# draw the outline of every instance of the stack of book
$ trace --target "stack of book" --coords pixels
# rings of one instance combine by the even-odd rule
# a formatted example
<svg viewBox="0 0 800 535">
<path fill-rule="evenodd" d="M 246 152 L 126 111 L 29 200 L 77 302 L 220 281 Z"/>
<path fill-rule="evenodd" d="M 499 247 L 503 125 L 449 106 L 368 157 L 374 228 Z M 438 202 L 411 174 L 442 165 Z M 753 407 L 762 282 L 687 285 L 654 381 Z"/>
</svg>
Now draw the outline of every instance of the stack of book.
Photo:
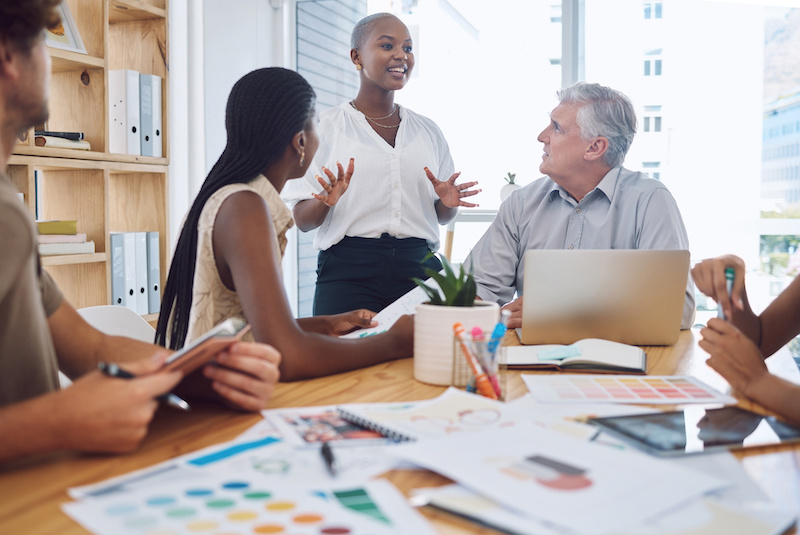
<svg viewBox="0 0 800 535">
<path fill-rule="evenodd" d="M 57 132 L 51 131 L 35 130 L 35 145 L 41 147 L 64 148 L 79 150 L 91 150 L 91 145 L 86 139 L 85 141 L 83 132 Z"/>
<path fill-rule="evenodd" d="M 91 254 L 95 252 L 95 245 L 93 241 L 88 241 L 85 233 L 77 234 L 77 220 L 51 220 L 49 221 L 37 221 L 38 233 L 38 245 L 40 256 L 74 254 Z"/>
</svg>

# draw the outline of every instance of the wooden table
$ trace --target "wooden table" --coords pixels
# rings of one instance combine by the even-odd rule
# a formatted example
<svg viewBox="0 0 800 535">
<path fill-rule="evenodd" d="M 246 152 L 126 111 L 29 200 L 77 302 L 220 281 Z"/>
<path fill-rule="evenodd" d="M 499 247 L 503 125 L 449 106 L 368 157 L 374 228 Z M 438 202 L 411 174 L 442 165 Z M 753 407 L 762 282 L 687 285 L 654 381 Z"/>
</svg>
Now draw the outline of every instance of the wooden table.
<svg viewBox="0 0 800 535">
<path fill-rule="evenodd" d="M 190 414 L 162 408 L 156 415 L 147 438 L 136 453 L 125 455 L 96 455 L 60 453 L 29 460 L 0 469 L 0 535 L 85 534 L 85 530 L 60 511 L 59 504 L 69 500 L 66 490 L 71 487 L 88 484 L 161 462 L 179 455 L 232 439 L 256 423 L 261 416 L 254 414 L 239 414 L 213 407 L 196 407 Z M 364 369 L 319 379 L 277 385 L 270 408 L 323 405 L 353 402 L 375 402 L 419 400 L 433 398 L 445 389 L 413 380 L 413 359 L 404 359 Z M 800 516 L 800 445 L 753 449 L 736 453 L 748 473 L 781 508 Z M 726 382 L 705 364 L 707 356 L 697 345 L 697 331 L 683 331 L 676 346 L 645 348 L 648 356 L 648 375 L 691 375 L 724 392 L 731 390 Z M 494 534 L 498 532 L 429 508 L 422 508 L 441 534 Z M 414 488 L 450 483 L 447 479 L 425 470 L 391 471 L 384 476 L 407 495 Z M 768 360 L 771 370 L 800 384 L 800 374 L 788 353 L 779 353 Z M 509 372 L 507 383 L 511 400 L 527 392 L 519 372 Z M 506 336 L 505 344 L 518 344 L 515 333 Z M 745 400 L 740 400 L 741 407 L 764 411 Z"/>
</svg>

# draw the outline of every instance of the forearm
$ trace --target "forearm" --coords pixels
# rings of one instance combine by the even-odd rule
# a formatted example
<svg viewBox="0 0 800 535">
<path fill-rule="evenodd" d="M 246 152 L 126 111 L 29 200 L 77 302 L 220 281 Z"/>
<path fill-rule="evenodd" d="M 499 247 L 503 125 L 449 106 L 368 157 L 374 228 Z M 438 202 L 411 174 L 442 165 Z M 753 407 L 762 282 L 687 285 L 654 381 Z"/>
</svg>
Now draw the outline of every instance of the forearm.
<svg viewBox="0 0 800 535">
<path fill-rule="evenodd" d="M 745 393 L 749 397 L 780 416 L 784 419 L 800 426 L 800 387 L 772 374 L 765 374 L 762 379 L 753 384 Z"/>
<path fill-rule="evenodd" d="M 293 210 L 293 216 L 298 227 L 301 231 L 306 232 L 312 230 L 321 226 L 330 211 L 330 207 L 316 199 L 308 199 L 297 203 Z"/>
<path fill-rule="evenodd" d="M 73 380 L 96 368 L 100 361 L 119 362 L 129 362 L 150 357 L 159 350 L 168 351 L 156 345 L 124 337 L 106 335 L 88 324 L 69 303 L 65 302 L 48 318 L 48 323 L 61 370 Z"/>
<path fill-rule="evenodd" d="M 786 289 L 763 311 L 758 319 L 760 326 L 760 339 L 755 341 L 760 343 L 760 348 L 765 357 L 773 354 L 800 333 L 800 308 L 798 304 L 800 300 L 800 277 L 794 279 Z M 749 305 L 744 308 L 749 309 Z"/>
<path fill-rule="evenodd" d="M 280 366 L 280 381 L 287 382 L 326 376 L 362 368 L 393 360 L 412 356 L 412 345 L 396 339 L 394 333 L 388 332 L 377 335 L 358 339 L 340 339 L 315 333 L 307 333 L 299 343 L 290 343 L 278 348 L 282 355 Z"/>
<path fill-rule="evenodd" d="M 53 403 L 55 397 L 54 393 L 0 409 L 0 429 L 4 429 L 3 438 L 0 442 L 0 464 L 21 457 L 53 451 L 65 448 L 60 442 L 61 434 L 58 429 L 58 419 L 54 416 L 58 405 Z"/>
<path fill-rule="evenodd" d="M 458 207 L 449 207 L 445 205 L 440 199 L 435 202 L 435 208 L 437 215 L 437 219 L 439 223 L 443 225 L 448 223 L 456 217 L 458 213 Z"/>
<path fill-rule="evenodd" d="M 298 318 L 296 321 L 303 331 L 313 333 L 328 334 L 330 331 L 330 325 L 329 316 L 311 316 L 313 317 Z"/>
</svg>

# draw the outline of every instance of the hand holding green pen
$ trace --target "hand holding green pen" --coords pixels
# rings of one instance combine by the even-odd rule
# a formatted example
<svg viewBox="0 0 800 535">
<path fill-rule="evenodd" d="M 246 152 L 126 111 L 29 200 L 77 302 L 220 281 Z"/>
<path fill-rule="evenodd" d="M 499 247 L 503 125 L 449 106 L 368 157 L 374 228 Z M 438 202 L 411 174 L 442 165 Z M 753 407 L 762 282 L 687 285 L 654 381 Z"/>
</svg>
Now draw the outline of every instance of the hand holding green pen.
<svg viewBox="0 0 800 535">
<path fill-rule="evenodd" d="M 719 317 L 726 318 L 730 321 L 734 314 L 734 310 L 748 312 L 748 308 L 744 280 L 745 267 L 742 259 L 734 255 L 725 255 L 717 258 L 706 259 L 696 264 L 691 270 L 691 274 L 698 290 L 716 301 L 718 305 Z"/>
<path fill-rule="evenodd" d="M 729 300 L 732 293 L 733 285 L 735 278 L 735 271 L 733 267 L 725 267 L 726 292 L 726 296 Z M 721 300 L 718 304 L 718 317 L 725 320 L 726 318 Z"/>
</svg>

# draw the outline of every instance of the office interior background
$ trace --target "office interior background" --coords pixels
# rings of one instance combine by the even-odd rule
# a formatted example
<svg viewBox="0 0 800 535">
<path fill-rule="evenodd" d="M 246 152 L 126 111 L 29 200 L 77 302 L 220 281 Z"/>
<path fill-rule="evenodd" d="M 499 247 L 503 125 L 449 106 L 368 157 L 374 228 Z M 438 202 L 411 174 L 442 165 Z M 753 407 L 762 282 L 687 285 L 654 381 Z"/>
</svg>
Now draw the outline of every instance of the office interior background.
<svg viewBox="0 0 800 535">
<path fill-rule="evenodd" d="M 172 0 L 170 7 L 172 157 L 170 167 L 172 244 L 184 212 L 225 145 L 224 110 L 228 92 L 238 78 L 253 69 L 274 64 L 298 70 L 316 87 L 319 111 L 355 97 L 359 81 L 349 58 L 349 38 L 353 23 L 369 13 L 390 10 L 410 26 L 417 64 L 408 85 L 396 95 L 395 101 L 431 118 L 443 129 L 462 180 L 478 180 L 482 193 L 476 198 L 481 210 L 497 210 L 505 174 L 512 172 L 523 186 L 538 178 L 542 147 L 536 138 L 548 122 L 559 88 L 580 80 L 602 83 L 627 93 L 637 109 L 639 129 L 624 166 L 645 172 L 666 184 L 678 202 L 690 237 L 692 261 L 731 252 L 744 258 L 749 268 L 747 283 L 754 307 L 760 311 L 798 273 L 800 258 L 800 2 L 657 0 L 326 0 Z M 308 234 L 294 232 L 284 264 L 285 284 L 297 316 L 309 315 L 317 257 Z M 489 222 L 456 222 L 453 261 L 460 262 L 487 227 Z M 715 304 L 698 297 L 699 320 Z"/>
</svg>

